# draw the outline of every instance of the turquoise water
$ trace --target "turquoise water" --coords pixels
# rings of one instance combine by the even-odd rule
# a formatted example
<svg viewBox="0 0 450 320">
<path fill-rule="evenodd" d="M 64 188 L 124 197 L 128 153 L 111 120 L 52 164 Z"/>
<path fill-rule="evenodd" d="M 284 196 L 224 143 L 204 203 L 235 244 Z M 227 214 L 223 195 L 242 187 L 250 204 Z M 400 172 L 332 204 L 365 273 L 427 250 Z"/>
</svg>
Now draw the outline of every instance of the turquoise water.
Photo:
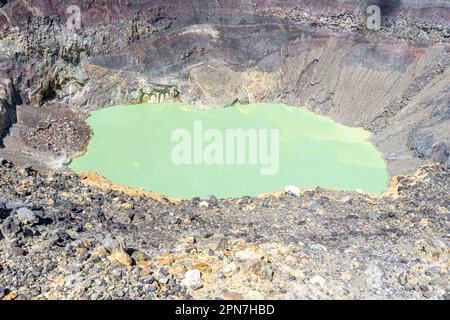
<svg viewBox="0 0 450 320">
<path fill-rule="evenodd" d="M 370 133 L 361 129 L 343 126 L 329 119 L 301 109 L 279 104 L 254 104 L 204 111 L 194 109 L 180 103 L 165 103 L 113 107 L 93 112 L 87 121 L 94 132 L 85 155 L 71 161 L 70 167 L 76 171 L 93 171 L 116 183 L 180 198 L 211 195 L 219 197 L 236 197 L 283 190 L 286 185 L 294 185 L 307 188 L 319 187 L 346 190 L 360 189 L 372 193 L 382 193 L 387 187 L 388 175 L 382 155 L 368 140 Z"/>
</svg>

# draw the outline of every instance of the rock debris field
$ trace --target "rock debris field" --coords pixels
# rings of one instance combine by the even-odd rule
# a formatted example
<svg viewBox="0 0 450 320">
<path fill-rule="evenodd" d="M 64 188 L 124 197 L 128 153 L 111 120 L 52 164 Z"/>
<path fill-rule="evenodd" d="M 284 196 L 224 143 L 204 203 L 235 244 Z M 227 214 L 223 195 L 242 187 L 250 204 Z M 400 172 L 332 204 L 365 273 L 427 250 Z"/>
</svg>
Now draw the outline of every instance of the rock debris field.
<svg viewBox="0 0 450 320">
<path fill-rule="evenodd" d="M 439 165 L 423 167 L 413 176 L 399 177 L 386 196 L 374 197 L 365 194 L 336 192 L 317 189 L 303 192 L 297 196 L 285 193 L 263 197 L 220 200 L 211 197 L 174 203 L 164 198 L 153 200 L 147 195 L 93 186 L 88 178 L 66 173 L 41 173 L 29 168 L 17 168 L 3 159 L 0 168 L 1 193 L 0 202 L 0 295 L 5 299 L 307 299 L 448 299 L 450 294 L 448 271 L 449 266 L 448 231 L 450 213 L 449 170 Z"/>
</svg>

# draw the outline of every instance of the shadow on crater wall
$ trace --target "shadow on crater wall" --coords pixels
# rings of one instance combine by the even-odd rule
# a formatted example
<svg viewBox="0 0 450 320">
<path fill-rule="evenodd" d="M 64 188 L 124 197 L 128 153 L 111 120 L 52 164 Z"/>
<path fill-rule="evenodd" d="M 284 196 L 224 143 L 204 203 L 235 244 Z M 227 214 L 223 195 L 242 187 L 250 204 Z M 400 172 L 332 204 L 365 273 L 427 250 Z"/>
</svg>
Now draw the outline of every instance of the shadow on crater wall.
<svg viewBox="0 0 450 320">
<path fill-rule="evenodd" d="M 5 100 L 0 102 L 6 111 L 6 117 L 3 121 L 3 124 L 7 126 L 0 128 L 0 135 L 0 149 L 4 147 L 3 140 L 9 132 L 11 128 L 17 121 L 17 115 L 16 106 L 22 104 L 22 100 L 19 92 L 12 88 L 12 93 L 9 101 Z"/>
<path fill-rule="evenodd" d="M 365 4 L 367 8 L 368 6 L 372 5 L 376 5 L 380 7 L 381 9 L 382 14 L 388 15 L 395 11 L 398 8 L 402 6 L 402 1 L 400 0 L 365 0 Z"/>
</svg>

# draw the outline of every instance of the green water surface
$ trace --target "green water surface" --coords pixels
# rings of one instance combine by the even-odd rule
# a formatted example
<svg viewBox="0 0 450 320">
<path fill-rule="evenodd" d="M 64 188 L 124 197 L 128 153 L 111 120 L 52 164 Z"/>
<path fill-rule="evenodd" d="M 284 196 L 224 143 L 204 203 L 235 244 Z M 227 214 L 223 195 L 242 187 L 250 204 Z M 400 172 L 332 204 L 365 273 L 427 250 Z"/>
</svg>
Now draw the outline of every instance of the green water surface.
<svg viewBox="0 0 450 320">
<path fill-rule="evenodd" d="M 301 109 L 279 104 L 254 104 L 204 111 L 198 110 L 179 103 L 165 103 L 112 107 L 91 113 L 88 122 L 94 133 L 85 154 L 71 162 L 70 167 L 76 171 L 94 171 L 115 183 L 157 192 L 171 197 L 190 198 L 197 196 L 236 197 L 282 190 L 289 184 L 307 188 L 319 187 L 346 190 L 360 189 L 372 193 L 381 193 L 387 188 L 388 176 L 382 155 L 368 140 L 370 133 L 361 129 L 346 127 L 326 118 Z M 226 157 L 231 149 L 226 149 L 227 130 L 251 130 L 246 132 L 257 132 L 258 141 L 248 139 L 246 144 L 239 147 L 246 157 L 243 161 L 227 161 Z M 271 170 L 262 175 L 262 168 L 270 166 L 262 164 L 260 152 L 271 155 Z M 190 154 L 183 151 L 188 149 L 188 140 L 175 134 L 180 131 L 191 134 Z M 276 140 L 272 130 L 278 130 L 279 151 L 275 157 L 275 148 L 271 142 Z M 215 133 L 204 137 L 198 133 Z M 219 150 L 221 134 L 223 149 Z M 192 160 L 180 163 L 180 158 Z M 249 160 L 253 151 L 253 162 Z M 236 158 L 239 150 L 234 150 Z M 174 154 L 179 156 L 174 162 Z M 200 122 L 202 131 L 198 130 Z"/>
</svg>

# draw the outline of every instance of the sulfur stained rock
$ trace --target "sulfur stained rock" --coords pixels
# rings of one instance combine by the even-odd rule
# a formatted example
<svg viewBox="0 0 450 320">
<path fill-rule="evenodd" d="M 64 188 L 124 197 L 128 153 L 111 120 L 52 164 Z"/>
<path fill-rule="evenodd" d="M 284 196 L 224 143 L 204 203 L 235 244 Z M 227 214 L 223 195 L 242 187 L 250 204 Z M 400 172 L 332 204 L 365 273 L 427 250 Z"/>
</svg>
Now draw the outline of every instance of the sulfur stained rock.
<svg viewBox="0 0 450 320">
<path fill-rule="evenodd" d="M 19 296 L 16 293 L 12 292 L 10 292 L 10 293 L 4 296 L 2 300 L 6 301 L 17 300 L 15 299 Z"/>
<path fill-rule="evenodd" d="M 137 251 L 137 250 L 133 252 L 131 256 L 133 260 L 137 263 L 138 262 L 144 262 L 150 260 L 150 256 L 145 253 L 141 251 Z"/>
<path fill-rule="evenodd" d="M 428 219 L 424 218 L 425 219 L 421 219 L 419 223 L 419 225 L 423 228 L 429 227 L 428 226 L 429 222 Z"/>
<path fill-rule="evenodd" d="M 103 246 L 99 246 L 95 248 L 92 254 L 93 257 L 105 257 L 109 255 L 109 253 Z"/>
<path fill-rule="evenodd" d="M 340 276 L 341 279 L 345 282 L 349 282 L 351 280 L 353 276 L 351 272 L 342 272 Z"/>
<path fill-rule="evenodd" d="M 114 237 L 110 235 L 107 235 L 102 242 L 102 246 L 111 253 L 119 249 L 121 249 L 125 248 L 125 243 L 123 239 L 123 238 L 118 237 Z"/>
<path fill-rule="evenodd" d="M 108 258 L 111 263 L 119 263 L 122 265 L 127 266 L 131 266 L 132 264 L 132 259 L 124 249 L 118 249 L 108 257 Z"/>
<path fill-rule="evenodd" d="M 127 203 L 122 203 L 121 206 L 123 209 L 130 210 L 134 208 L 134 204 L 129 202 L 125 202 Z"/>
<path fill-rule="evenodd" d="M 245 298 L 242 294 L 234 292 L 229 291 L 225 291 L 223 294 L 223 299 L 226 300 L 245 300 Z"/>
</svg>

